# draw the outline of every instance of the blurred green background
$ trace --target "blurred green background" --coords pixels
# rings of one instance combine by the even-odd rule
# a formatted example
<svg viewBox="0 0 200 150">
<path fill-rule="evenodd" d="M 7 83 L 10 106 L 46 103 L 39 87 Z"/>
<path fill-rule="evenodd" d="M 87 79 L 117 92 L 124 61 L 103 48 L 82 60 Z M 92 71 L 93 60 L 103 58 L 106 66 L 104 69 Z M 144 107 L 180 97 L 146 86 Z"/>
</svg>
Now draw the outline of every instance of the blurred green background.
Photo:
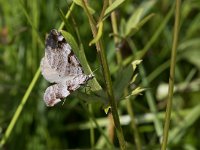
<svg viewBox="0 0 200 150">
<path fill-rule="evenodd" d="M 133 112 L 135 115 L 137 127 L 142 147 L 147 150 L 154 149 L 159 149 L 161 132 L 163 127 L 168 85 L 169 73 L 169 63 L 171 54 L 174 20 L 174 0 L 125 0 L 116 10 L 117 20 L 117 24 L 119 31 L 119 35 L 108 36 L 113 33 L 111 22 L 109 16 L 104 22 L 103 41 L 113 81 L 115 83 L 114 87 L 120 86 L 117 80 L 121 71 L 117 66 L 116 57 L 115 45 L 113 37 L 117 36 L 121 37 L 118 45 L 121 50 L 123 64 L 130 64 L 132 60 L 138 58 L 143 60 L 136 70 L 138 77 L 134 84 L 127 83 L 129 93 L 137 86 L 147 89 L 142 95 L 130 97 Z M 66 0 L 0 0 L 0 141 L 5 133 L 5 132 L 38 68 L 40 64 L 40 61 L 44 54 L 44 44 L 46 34 L 52 29 L 58 29 L 63 21 L 61 10 L 65 15 L 68 11 L 72 1 Z M 75 96 L 78 91 L 73 95 L 68 97 L 63 105 L 59 104 L 52 108 L 47 108 L 43 101 L 43 94 L 49 83 L 40 75 L 13 129 L 5 144 L 2 148 L 6 150 L 19 149 L 37 150 L 42 149 L 61 149 L 84 148 L 108 148 L 106 141 L 102 134 L 98 129 L 94 128 L 94 142 L 91 142 L 91 125 L 90 118 L 80 102 L 79 98 Z M 181 6 L 181 16 L 179 42 L 177 52 L 177 60 L 175 78 L 175 92 L 173 100 L 173 109 L 169 137 L 169 148 L 173 149 L 194 150 L 200 149 L 199 141 L 200 135 L 199 127 L 200 123 L 199 117 L 200 113 L 200 24 L 200 0 L 183 0 Z M 93 38 L 87 16 L 83 9 L 79 6 L 75 5 L 71 13 L 71 17 L 67 20 L 66 25 L 63 29 L 71 33 L 78 42 L 77 36 L 74 30 L 73 18 L 76 23 L 89 65 L 94 70 L 101 67 L 97 55 L 95 46 L 89 46 L 89 43 Z M 92 103 L 88 102 L 89 106 L 87 109 L 91 111 L 96 120 L 116 147 L 119 147 L 118 141 L 116 135 L 110 136 L 114 131 L 112 128 L 108 131 L 109 126 L 113 127 L 104 111 L 101 103 Z M 127 112 L 126 101 L 121 101 L 118 107 L 125 139 L 130 149 L 135 149 L 135 137 L 130 122 L 130 118 Z M 150 15 L 153 15 L 141 26 L 136 26 L 131 34 L 127 36 L 123 32 L 131 20 L 139 16 L 139 21 Z M 102 1 L 96 1 L 88 0 L 89 4 L 95 11 L 94 16 L 97 20 L 101 12 L 103 6 Z M 95 76 L 103 88 L 106 86 L 100 68 L 95 72 Z M 158 118 L 156 126 L 153 114 L 155 111 Z M 126 78 L 126 74 L 122 70 L 122 79 Z M 140 14 L 138 10 L 142 10 L 142 15 Z M 83 87 L 80 91 L 84 92 Z"/>
</svg>

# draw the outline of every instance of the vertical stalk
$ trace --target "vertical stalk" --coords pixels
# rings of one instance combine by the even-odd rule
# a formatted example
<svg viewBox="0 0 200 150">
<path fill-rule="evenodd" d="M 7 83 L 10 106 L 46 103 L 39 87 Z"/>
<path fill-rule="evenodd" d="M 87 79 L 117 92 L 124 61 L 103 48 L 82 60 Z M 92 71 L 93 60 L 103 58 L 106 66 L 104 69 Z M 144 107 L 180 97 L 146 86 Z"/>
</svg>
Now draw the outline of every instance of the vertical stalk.
<svg viewBox="0 0 200 150">
<path fill-rule="evenodd" d="M 173 43 L 171 57 L 170 72 L 169 83 L 168 98 L 166 111 L 165 118 L 165 123 L 164 127 L 163 138 L 161 148 L 162 150 L 166 150 L 167 146 L 168 136 L 170 120 L 171 115 L 172 103 L 173 94 L 174 84 L 175 67 L 176 61 L 176 51 L 178 43 L 179 28 L 180 16 L 180 10 L 181 0 L 176 0 L 175 17 L 174 31 L 173 36 Z"/>
<path fill-rule="evenodd" d="M 117 105 L 114 96 L 113 90 L 112 87 L 112 83 L 107 61 L 104 48 L 102 42 L 101 38 L 100 40 L 96 42 L 96 46 L 97 52 L 100 58 L 101 65 L 103 70 L 104 79 L 106 84 L 106 90 L 111 107 L 111 111 L 112 113 L 115 126 L 118 139 L 119 140 L 120 148 L 124 150 L 125 148 L 126 150 L 126 145 L 123 134 L 122 129 L 120 125 L 119 114 L 118 116 Z M 84 7 L 85 10 L 88 16 L 92 32 L 94 38 L 95 37 L 97 36 L 97 30 L 96 26 L 95 21 L 93 18 L 93 17 L 89 12 L 87 7 L 86 4 L 87 1 L 82 0 Z"/>
<path fill-rule="evenodd" d="M 113 32 L 114 33 L 118 33 L 117 24 L 116 15 L 115 11 L 111 13 L 111 21 Z M 118 65 L 121 64 L 121 55 L 120 50 L 116 50 L 117 57 L 117 61 Z M 114 35 L 114 39 L 115 47 L 119 41 L 119 39 L 115 36 Z M 113 121 L 113 118 L 112 113 L 110 113 L 108 119 L 110 119 L 110 121 Z M 110 128 L 109 132 L 111 132 L 111 129 L 114 129 L 113 126 L 114 128 L 114 124 L 113 123 L 108 126 L 110 126 L 109 130 Z M 114 0 L 109 0 L 109 5 L 111 5 L 113 1 Z M 121 70 L 121 67 L 120 68 Z M 114 135 L 114 132 L 113 133 Z"/>
<path fill-rule="evenodd" d="M 40 72 L 40 68 L 39 66 L 31 82 L 28 87 L 28 88 L 25 93 L 12 118 L 10 123 L 9 123 L 8 127 L 5 132 L 5 133 L 0 141 L 0 150 L 2 146 L 3 148 L 3 146 L 7 141 L 15 125 L 16 124 L 19 117 L 28 99 L 36 83 L 39 78 L 41 71 Z M 23 4 L 20 0 L 22 7 L 22 9 L 30 24 L 35 31 L 40 45 L 43 47 L 44 47 L 44 44 L 39 35 L 34 25 L 33 24 L 32 19 L 31 21 L 30 17 L 25 9 L 24 10 Z M 69 17 L 69 15 L 71 12 L 71 11 L 67 13 L 66 17 Z M 61 29 L 62 29 L 63 26 L 62 25 L 58 28 Z"/>
<path fill-rule="evenodd" d="M 94 133 L 94 128 L 92 123 L 93 123 L 92 119 L 90 117 L 90 125 L 91 123 L 90 132 L 90 140 L 91 148 L 94 149 L 95 138 Z M 90 103 L 88 106 L 89 112 L 93 115 L 92 105 Z"/>
<path fill-rule="evenodd" d="M 122 58 L 121 54 L 120 49 L 117 48 L 117 44 L 119 43 L 119 38 L 116 36 L 114 36 L 114 40 L 116 49 L 117 62 L 119 66 L 120 65 L 119 67 L 121 68 L 122 62 Z M 118 35 L 117 21 L 116 16 L 116 12 L 115 11 L 111 13 L 111 20 L 113 32 L 115 35 Z M 111 5 L 113 0 L 109 0 L 109 4 Z"/>
<path fill-rule="evenodd" d="M 131 103 L 130 99 L 127 99 L 127 102 L 126 102 L 128 114 L 130 115 L 131 121 L 131 126 L 133 130 L 135 145 L 136 143 L 136 149 L 138 150 L 142 150 L 141 141 L 140 142 L 140 137 L 137 126 L 135 120 L 135 115 L 132 107 L 132 103 Z M 125 92 L 126 96 L 128 93 L 127 89 Z"/>
<path fill-rule="evenodd" d="M 86 112 L 89 117 L 90 115 L 90 119 L 93 121 L 97 128 L 105 139 L 109 148 L 110 149 L 114 149 L 114 147 L 110 141 L 109 140 L 107 136 L 104 132 L 104 131 L 99 125 L 97 121 L 94 117 L 93 114 L 92 115 L 88 109 L 88 107 L 86 107 L 86 105 L 81 101 L 80 100 L 81 105 L 82 105 L 85 112 Z"/>
<path fill-rule="evenodd" d="M 68 16 L 70 16 L 73 9 L 74 9 L 75 3 L 73 1 L 65 17 L 66 19 L 70 17 Z M 59 27 L 58 30 L 64 29 L 63 28 L 65 24 L 64 20 Z"/>
<path fill-rule="evenodd" d="M 133 110 L 130 99 L 126 99 L 128 100 L 126 101 L 128 114 L 130 115 L 131 119 L 131 126 L 133 130 L 134 138 L 134 139 L 136 146 L 137 150 L 141 150 L 141 146 L 140 137 L 138 132 L 136 123 L 135 122 L 135 118 Z M 117 46 L 117 45 L 119 42 L 119 38 L 116 36 L 114 36 L 114 39 L 116 51 L 117 62 L 119 66 L 119 67 L 121 71 L 122 63 L 122 58 L 120 50 Z M 118 35 L 117 20 L 116 13 L 114 10 L 111 14 L 111 19 L 112 27 L 114 35 Z M 113 1 L 114 0 L 109 0 L 109 4 L 111 5 Z M 126 88 L 125 90 L 125 94 L 126 96 L 128 91 Z"/>
<path fill-rule="evenodd" d="M 0 148 L 3 147 L 4 143 L 5 144 L 9 137 L 19 117 L 24 107 L 24 106 L 26 103 L 30 94 L 36 83 L 40 75 L 40 68 L 38 68 L 37 72 L 36 72 L 34 77 L 31 82 L 19 105 L 18 105 L 17 109 L 14 114 L 14 115 L 11 120 L 10 124 L 9 124 L 3 137 L 0 142 Z"/>
</svg>

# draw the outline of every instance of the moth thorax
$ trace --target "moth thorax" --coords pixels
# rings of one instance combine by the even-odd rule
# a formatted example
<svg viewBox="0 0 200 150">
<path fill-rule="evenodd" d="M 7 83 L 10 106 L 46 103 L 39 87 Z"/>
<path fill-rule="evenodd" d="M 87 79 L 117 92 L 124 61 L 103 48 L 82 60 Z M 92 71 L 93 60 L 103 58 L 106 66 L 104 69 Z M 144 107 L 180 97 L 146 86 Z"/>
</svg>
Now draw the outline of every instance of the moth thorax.
<svg viewBox="0 0 200 150">
<path fill-rule="evenodd" d="M 58 41 L 63 41 L 64 39 L 65 38 L 61 35 L 60 35 L 56 38 L 58 38 Z"/>
<path fill-rule="evenodd" d="M 87 81 L 86 82 L 91 79 L 93 79 L 94 75 L 92 74 L 88 74 L 90 75 L 87 75 L 86 79 Z"/>
</svg>

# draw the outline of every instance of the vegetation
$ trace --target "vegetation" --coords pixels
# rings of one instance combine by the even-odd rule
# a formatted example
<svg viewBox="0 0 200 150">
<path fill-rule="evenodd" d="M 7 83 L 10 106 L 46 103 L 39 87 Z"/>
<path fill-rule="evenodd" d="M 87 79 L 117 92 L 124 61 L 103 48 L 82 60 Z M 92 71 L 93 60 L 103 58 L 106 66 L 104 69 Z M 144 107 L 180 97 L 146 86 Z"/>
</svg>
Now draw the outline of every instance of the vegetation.
<svg viewBox="0 0 200 150">
<path fill-rule="evenodd" d="M 134 149 L 141 150 L 172 149 L 195 150 L 200 149 L 199 142 L 200 134 L 199 130 L 200 106 L 199 102 L 200 92 L 200 79 L 199 75 L 200 63 L 200 38 L 199 34 L 200 28 L 200 0 L 161 0 L 106 0 L 102 1 L 80 0 L 43 1 L 37 0 L 0 0 L 0 149 L 26 149 L 30 150 L 51 149 L 72 149 L 76 148 L 83 149 L 87 148 L 94 149 Z M 49 83 L 41 76 L 40 61 L 44 55 L 45 37 L 51 29 L 59 29 L 70 44 L 81 63 L 86 74 L 93 73 L 96 77 L 86 85 L 74 92 L 62 102 L 53 107 L 46 107 L 43 100 L 43 94 Z"/>
</svg>

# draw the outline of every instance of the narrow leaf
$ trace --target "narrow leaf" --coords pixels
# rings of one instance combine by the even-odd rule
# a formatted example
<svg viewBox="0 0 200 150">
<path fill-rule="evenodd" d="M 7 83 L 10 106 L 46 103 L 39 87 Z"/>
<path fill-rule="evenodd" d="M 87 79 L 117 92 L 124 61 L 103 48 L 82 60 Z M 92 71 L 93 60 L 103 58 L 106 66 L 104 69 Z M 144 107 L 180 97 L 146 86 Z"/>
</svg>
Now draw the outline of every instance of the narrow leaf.
<svg viewBox="0 0 200 150">
<path fill-rule="evenodd" d="M 73 51 L 79 59 L 84 69 L 85 69 L 89 72 L 87 73 L 91 73 L 91 70 L 86 58 L 85 55 L 84 51 L 79 49 L 79 47 L 74 38 L 71 34 L 65 31 L 61 30 L 62 35 L 63 35 L 66 40 L 70 45 L 71 46 Z M 101 87 L 97 81 L 95 77 L 94 79 L 89 82 L 89 86 L 90 86 L 92 91 L 101 91 L 102 88 Z"/>
<path fill-rule="evenodd" d="M 97 42 L 98 42 L 102 35 L 103 31 L 103 23 L 102 20 L 99 24 L 98 32 L 96 36 L 89 44 L 90 47 L 91 45 L 96 43 Z"/>
<path fill-rule="evenodd" d="M 185 115 L 183 120 L 179 122 L 179 124 L 170 131 L 169 138 L 169 143 L 172 144 L 176 144 L 182 140 L 183 140 L 184 136 L 186 136 L 186 132 L 189 127 L 190 129 L 193 124 L 194 126 L 194 123 L 198 121 L 200 116 L 200 106 L 198 103 L 198 105 L 194 107 L 190 110 L 191 111 L 186 114 L 188 115 Z"/>
<path fill-rule="evenodd" d="M 134 60 L 131 64 L 133 68 L 133 72 L 134 72 L 137 66 L 138 65 L 143 61 L 141 60 Z"/>
<path fill-rule="evenodd" d="M 64 37 L 69 44 L 72 48 L 73 52 L 78 56 L 79 56 L 79 47 L 74 38 L 70 33 L 65 31 L 61 30 L 61 32 Z"/>
<path fill-rule="evenodd" d="M 132 29 L 137 27 L 137 25 L 139 22 L 143 14 L 143 10 L 144 11 L 141 7 L 140 9 L 137 9 L 132 15 L 129 19 L 126 26 L 126 34 L 124 35 L 129 35 Z"/>
<path fill-rule="evenodd" d="M 156 14 L 154 14 L 153 13 L 149 15 L 143 19 L 135 26 L 134 26 L 131 28 L 130 29 L 129 33 L 126 33 L 126 37 L 129 36 L 130 37 L 131 36 L 136 32 L 148 21 Z"/>
<path fill-rule="evenodd" d="M 133 84 L 135 81 L 138 75 L 137 73 L 136 75 L 134 75 L 130 83 L 131 84 Z"/>
<path fill-rule="evenodd" d="M 104 110 L 104 111 L 107 115 L 108 113 L 111 108 L 111 106 L 109 105 L 105 107 Z"/>
<path fill-rule="evenodd" d="M 123 69 L 123 70 L 118 73 L 114 82 L 113 87 L 115 96 L 118 101 L 122 96 L 124 92 L 124 89 L 129 86 L 129 84 L 133 75 L 133 70 L 131 65 L 128 65 L 128 66 Z"/>
<path fill-rule="evenodd" d="M 139 87 L 138 87 L 132 91 L 131 94 L 125 97 L 127 99 L 131 97 L 132 96 L 138 95 L 142 93 L 140 92 L 142 92 L 146 89 Z"/>
<path fill-rule="evenodd" d="M 68 32 L 72 32 L 72 30 L 73 32 L 72 27 L 69 22 L 68 19 L 67 20 L 62 10 L 60 8 L 59 10 L 60 16 L 63 21 L 63 23 L 65 26 Z"/>
<path fill-rule="evenodd" d="M 104 21 L 110 14 L 110 13 L 120 6 L 125 0 L 115 0 L 105 11 L 103 19 Z"/>
<path fill-rule="evenodd" d="M 73 0 L 75 4 L 76 4 L 81 7 L 84 8 L 84 6 L 82 0 Z M 95 12 L 95 10 L 89 6 L 87 4 L 88 11 L 89 9 L 90 14 L 94 14 Z"/>
</svg>

